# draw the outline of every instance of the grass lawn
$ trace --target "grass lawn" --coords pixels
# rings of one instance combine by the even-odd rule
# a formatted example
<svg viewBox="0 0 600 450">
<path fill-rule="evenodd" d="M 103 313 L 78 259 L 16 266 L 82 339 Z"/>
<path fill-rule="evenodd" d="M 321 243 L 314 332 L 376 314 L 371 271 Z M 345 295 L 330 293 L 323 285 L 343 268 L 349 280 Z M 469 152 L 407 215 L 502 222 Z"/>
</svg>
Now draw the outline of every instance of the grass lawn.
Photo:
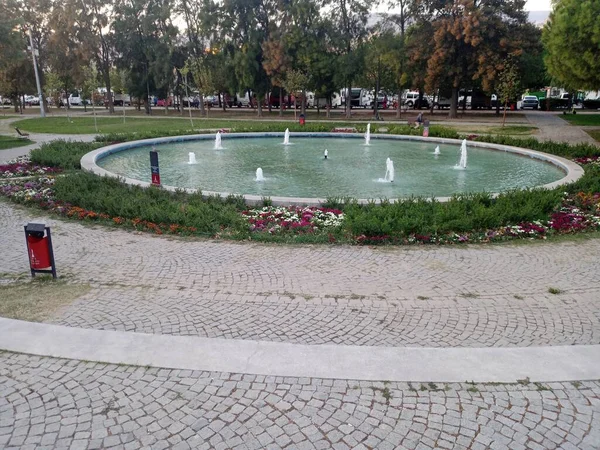
<svg viewBox="0 0 600 450">
<path fill-rule="evenodd" d="M 449 123 L 444 126 L 456 129 L 459 133 L 470 134 L 491 134 L 498 135 L 523 136 L 534 134 L 537 130 L 537 128 L 532 126 L 512 125 L 506 125 L 505 127 L 497 126 L 490 126 L 482 125 L 478 126 L 460 125 L 456 125 L 453 123 Z"/>
<path fill-rule="evenodd" d="M 600 142 L 600 130 L 591 130 L 586 132 L 596 140 L 596 141 Z"/>
<path fill-rule="evenodd" d="M 22 282 L 18 281 L 0 286 L 0 296 L 2 300 L 0 304 L 0 316 L 14 319 L 41 322 L 50 318 L 60 309 L 69 305 L 77 298 L 87 293 L 90 289 L 89 285 L 73 284 L 68 284 L 64 281 L 59 280 L 55 281 L 48 277 L 39 275 L 31 281 Z"/>
<path fill-rule="evenodd" d="M 33 143 L 33 141 L 16 137 L 10 136 L 0 136 L 0 150 L 10 149 L 17 147 L 25 146 Z"/>
<path fill-rule="evenodd" d="M 192 130 L 190 119 L 169 118 L 159 119 L 137 118 L 127 118 L 124 124 L 122 117 L 99 117 L 97 120 L 99 133 L 128 133 L 135 132 L 139 133 L 182 130 Z M 54 117 L 43 119 L 31 119 L 16 122 L 12 125 L 29 132 L 71 134 L 96 134 L 93 117 L 75 117 L 69 122 L 66 117 Z M 255 126 L 263 122 L 254 120 L 240 121 L 232 121 L 224 119 L 194 119 L 194 130 L 229 128 Z"/>
<path fill-rule="evenodd" d="M 566 120 L 572 124 L 576 125 L 585 126 L 600 126 L 600 114 L 583 114 L 579 113 L 574 115 L 570 114 L 559 116 L 563 119 Z"/>
<path fill-rule="evenodd" d="M 99 134 L 118 133 L 138 133 L 185 130 L 193 130 L 189 118 L 167 118 L 127 117 L 124 124 L 122 116 L 101 116 L 97 118 Z M 16 122 L 11 125 L 27 131 L 41 133 L 82 134 L 96 134 L 93 117 L 73 117 L 70 122 L 64 115 L 63 117 L 56 117 L 28 119 Z M 216 118 L 193 118 L 193 129 L 198 130 L 228 128 L 237 129 L 260 128 L 261 124 L 286 123 L 290 125 L 299 123 L 291 115 L 285 116 L 283 122 L 276 114 L 258 121 L 251 115 L 245 114 L 240 120 L 240 115 Z M 523 135 L 530 134 L 535 128 L 530 126 L 508 125 L 503 128 L 490 123 L 491 126 L 484 125 L 480 126 L 457 125 L 457 130 L 478 134 L 494 134 Z M 326 121 L 326 127 L 353 127 L 356 120 L 346 121 L 338 115 L 335 121 Z M 385 127 L 396 124 L 406 124 L 408 115 L 404 115 L 404 118 L 398 121 L 374 122 L 365 117 L 362 124 L 371 121 L 374 126 L 381 126 Z M 445 123 L 444 126 L 453 127 L 454 123 Z M 316 123 L 311 121 L 310 115 L 307 120 L 307 124 Z M 321 118 L 325 118 L 322 113 Z"/>
</svg>

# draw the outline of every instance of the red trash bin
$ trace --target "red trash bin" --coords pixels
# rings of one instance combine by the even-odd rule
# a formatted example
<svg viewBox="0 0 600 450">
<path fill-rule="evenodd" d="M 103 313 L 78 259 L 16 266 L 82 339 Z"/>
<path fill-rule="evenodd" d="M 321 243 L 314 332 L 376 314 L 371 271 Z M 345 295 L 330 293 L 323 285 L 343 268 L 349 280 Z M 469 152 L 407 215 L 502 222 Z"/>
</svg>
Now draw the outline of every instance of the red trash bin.
<svg viewBox="0 0 600 450">
<path fill-rule="evenodd" d="M 27 237 L 29 252 L 30 265 L 32 269 L 44 269 L 52 266 L 50 252 L 48 237 L 36 237 L 31 235 Z"/>
</svg>

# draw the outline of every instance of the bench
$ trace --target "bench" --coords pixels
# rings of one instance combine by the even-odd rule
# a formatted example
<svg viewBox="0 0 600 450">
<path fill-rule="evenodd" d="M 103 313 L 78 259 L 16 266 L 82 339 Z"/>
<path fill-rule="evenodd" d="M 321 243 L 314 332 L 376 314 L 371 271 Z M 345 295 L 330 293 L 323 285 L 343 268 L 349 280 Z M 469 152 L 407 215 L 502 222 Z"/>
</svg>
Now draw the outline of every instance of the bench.
<svg viewBox="0 0 600 450">
<path fill-rule="evenodd" d="M 17 128 L 15 126 L 15 129 L 18 134 L 20 138 L 24 139 L 28 139 L 30 135 L 28 134 L 30 133 L 23 132 Z"/>
</svg>

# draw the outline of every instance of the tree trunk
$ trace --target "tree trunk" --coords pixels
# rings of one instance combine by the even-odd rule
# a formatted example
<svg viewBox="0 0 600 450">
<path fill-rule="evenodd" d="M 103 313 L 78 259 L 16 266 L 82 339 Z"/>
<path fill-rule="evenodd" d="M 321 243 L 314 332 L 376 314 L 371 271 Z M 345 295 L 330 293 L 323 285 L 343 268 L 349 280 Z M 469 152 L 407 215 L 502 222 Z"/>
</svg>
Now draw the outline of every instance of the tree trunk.
<svg viewBox="0 0 600 450">
<path fill-rule="evenodd" d="M 329 96 L 327 97 L 326 110 L 326 118 L 328 119 L 332 116 L 330 115 L 331 105 L 331 96 Z"/>
<path fill-rule="evenodd" d="M 378 75 L 376 82 L 376 86 L 374 98 L 374 103 L 375 101 L 374 108 L 374 116 L 375 120 L 380 120 L 379 114 L 378 101 L 378 95 L 380 87 L 380 82 L 379 77 Z"/>
<path fill-rule="evenodd" d="M 261 96 L 257 96 L 257 113 L 258 117 L 262 118 L 263 116 L 262 105 L 262 101 L 260 97 Z"/>
<path fill-rule="evenodd" d="M 458 95 L 458 88 L 452 88 L 451 101 L 449 113 L 448 117 L 451 118 L 457 118 Z"/>
<path fill-rule="evenodd" d="M 351 109 L 352 105 L 351 104 L 352 100 L 351 95 L 351 83 L 347 83 L 350 85 L 347 87 L 346 100 L 346 119 L 350 119 L 351 117 Z"/>
<path fill-rule="evenodd" d="M 400 93 L 399 92 L 396 108 L 396 117 L 397 119 L 401 119 L 402 98 L 402 94 Z"/>
<path fill-rule="evenodd" d="M 225 100 L 225 93 L 223 92 L 221 92 L 222 98 L 222 111 L 225 112 L 226 112 L 227 102 Z"/>
<path fill-rule="evenodd" d="M 504 106 L 504 111 L 503 116 L 502 127 L 506 126 L 505 125 L 506 114 L 507 106 L 507 101 L 505 101 Z M 497 104 L 498 106 L 498 103 Z"/>
<path fill-rule="evenodd" d="M 199 94 L 199 105 L 201 113 L 201 116 L 205 116 L 206 114 L 205 108 L 203 95 L 201 91 Z"/>
<path fill-rule="evenodd" d="M 302 89 L 301 109 L 301 113 L 305 115 L 306 115 L 306 93 L 305 89 Z"/>
<path fill-rule="evenodd" d="M 495 114 L 498 118 L 500 115 L 500 105 L 499 100 L 497 97 L 496 104 L 496 110 Z"/>
<path fill-rule="evenodd" d="M 283 115 L 284 104 L 283 95 L 283 90 L 284 89 L 280 88 L 279 95 L 279 116 L 282 117 Z"/>
<path fill-rule="evenodd" d="M 110 78 L 108 69 L 107 71 L 103 71 L 103 77 L 106 87 L 107 91 L 108 105 L 109 113 L 112 114 L 115 112 L 114 107 L 113 99 L 112 95 Z"/>
</svg>

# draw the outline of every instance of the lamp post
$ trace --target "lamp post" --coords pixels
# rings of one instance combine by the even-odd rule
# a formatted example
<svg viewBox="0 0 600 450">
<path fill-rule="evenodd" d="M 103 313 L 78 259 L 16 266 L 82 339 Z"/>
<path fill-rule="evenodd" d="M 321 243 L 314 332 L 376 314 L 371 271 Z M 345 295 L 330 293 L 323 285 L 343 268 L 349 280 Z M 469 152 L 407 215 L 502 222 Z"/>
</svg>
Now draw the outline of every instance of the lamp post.
<svg viewBox="0 0 600 450">
<path fill-rule="evenodd" d="M 30 46 L 32 55 L 34 70 L 36 81 L 39 99 L 40 105 L 40 114 L 42 118 L 46 117 L 44 105 L 43 93 L 42 93 L 40 80 L 38 70 L 36 58 L 36 54 L 37 50 L 35 49 L 32 37 L 31 28 L 28 29 L 28 34 L 30 42 Z"/>
</svg>

